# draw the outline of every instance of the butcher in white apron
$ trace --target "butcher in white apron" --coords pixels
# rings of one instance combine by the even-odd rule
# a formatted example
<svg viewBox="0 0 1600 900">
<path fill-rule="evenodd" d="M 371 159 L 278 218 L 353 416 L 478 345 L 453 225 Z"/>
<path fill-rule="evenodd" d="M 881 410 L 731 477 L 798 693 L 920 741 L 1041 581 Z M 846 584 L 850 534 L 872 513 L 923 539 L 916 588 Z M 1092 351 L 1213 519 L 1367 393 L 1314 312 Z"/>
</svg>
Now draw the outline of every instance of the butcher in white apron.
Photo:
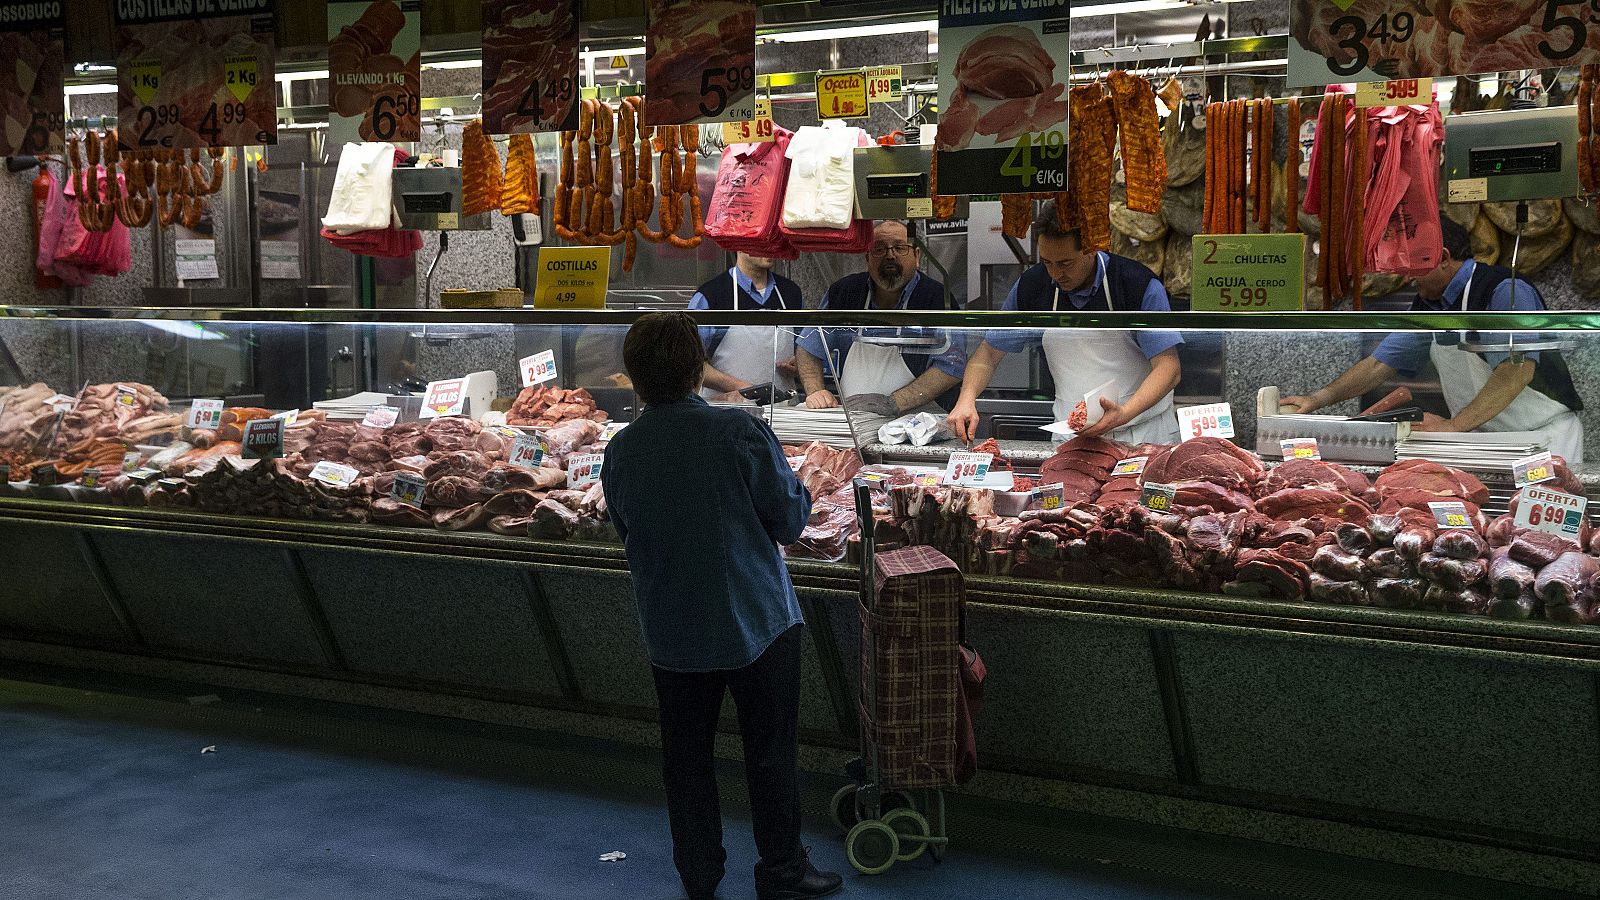
<svg viewBox="0 0 1600 900">
<path fill-rule="evenodd" d="M 1414 378 L 1430 360 L 1435 365 L 1450 420 L 1429 414 L 1412 428 L 1423 431 L 1532 432 L 1540 434 L 1551 453 L 1562 456 L 1572 465 L 1581 464 L 1584 454 L 1584 431 L 1577 412 L 1583 408 L 1559 350 L 1542 350 L 1513 355 L 1503 350 L 1474 352 L 1462 349 L 1460 333 L 1392 333 L 1374 352 L 1313 395 L 1284 397 L 1282 403 L 1304 413 L 1373 391 L 1398 374 Z M 1437 269 L 1415 279 L 1419 299 L 1412 310 L 1441 312 L 1534 311 L 1546 308 L 1536 289 L 1504 268 L 1482 264 L 1470 258 L 1470 238 L 1463 228 L 1446 219 L 1443 223 L 1445 259 Z M 1474 341 L 1498 347 L 1529 342 L 1530 336 L 1485 332 Z"/>
<path fill-rule="evenodd" d="M 783 390 L 793 390 L 793 339 L 787 329 L 774 326 L 739 325 L 728 327 L 701 327 L 701 334 L 707 345 L 708 359 L 702 396 L 708 399 L 737 400 L 739 391 L 750 386 L 771 383 Z M 739 252 L 736 264 L 727 273 L 702 285 L 689 304 L 689 310 L 774 311 L 803 309 L 801 290 L 797 284 L 771 271 L 773 260 Z"/>
<path fill-rule="evenodd" d="M 802 333 L 797 345 L 796 363 L 808 407 L 816 409 L 838 407 L 839 399 L 826 388 L 824 375 L 831 377 L 852 409 L 893 417 L 935 403 L 959 384 L 965 363 L 964 343 L 956 336 L 935 329 L 857 328 L 811 328 Z M 914 242 L 913 224 L 887 219 L 876 225 L 872 249 L 866 254 L 867 271 L 843 277 L 830 286 L 823 299 L 822 309 L 875 310 L 940 310 L 946 308 L 944 285 L 919 270 L 920 253 Z"/>
<path fill-rule="evenodd" d="M 1172 395 L 1182 373 L 1176 349 L 1184 341 L 1177 332 L 1049 329 L 1042 332 L 1015 329 L 991 330 L 968 362 L 959 398 L 948 421 L 960 439 L 975 441 L 979 417 L 975 404 L 1005 354 L 1042 346 L 1055 386 L 1054 419 L 1067 420 L 1077 403 L 1105 383 L 1100 419 L 1078 433 L 1133 443 L 1177 443 L 1179 434 Z M 1169 300 L 1162 282 L 1137 261 L 1105 252 L 1084 251 L 1077 231 L 1059 229 L 1052 201 L 1034 220 L 1041 264 L 1025 271 L 1002 305 L 1004 311 L 1074 312 L 1085 311 L 1140 312 L 1170 311 Z"/>
</svg>

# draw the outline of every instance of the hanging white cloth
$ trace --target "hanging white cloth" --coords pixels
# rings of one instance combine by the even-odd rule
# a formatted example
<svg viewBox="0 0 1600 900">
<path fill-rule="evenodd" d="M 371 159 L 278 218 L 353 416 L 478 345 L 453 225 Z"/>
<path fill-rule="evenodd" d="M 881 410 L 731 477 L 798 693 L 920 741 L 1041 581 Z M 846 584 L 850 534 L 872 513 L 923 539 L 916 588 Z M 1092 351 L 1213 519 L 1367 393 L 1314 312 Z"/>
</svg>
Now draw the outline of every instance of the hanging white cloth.
<svg viewBox="0 0 1600 900">
<path fill-rule="evenodd" d="M 388 228 L 394 219 L 392 191 L 392 177 L 395 149 L 392 144 L 383 142 L 345 143 L 340 156 L 328 212 L 321 220 L 324 226 L 343 234 Z"/>
</svg>

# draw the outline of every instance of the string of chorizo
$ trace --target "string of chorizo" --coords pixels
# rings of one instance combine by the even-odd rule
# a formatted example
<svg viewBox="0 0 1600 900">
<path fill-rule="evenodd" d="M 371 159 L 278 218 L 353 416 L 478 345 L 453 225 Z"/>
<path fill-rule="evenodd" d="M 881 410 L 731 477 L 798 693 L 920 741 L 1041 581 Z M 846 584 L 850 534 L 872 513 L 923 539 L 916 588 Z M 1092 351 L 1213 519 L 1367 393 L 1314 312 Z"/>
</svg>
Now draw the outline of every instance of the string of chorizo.
<svg viewBox="0 0 1600 900">
<path fill-rule="evenodd" d="M 1301 162 L 1301 148 L 1299 135 L 1301 127 L 1301 115 L 1300 98 L 1296 96 L 1290 99 L 1288 122 L 1288 142 L 1286 150 L 1285 176 L 1286 195 L 1285 222 L 1287 233 L 1297 233 L 1301 231 L 1298 218 L 1299 208 L 1299 170 Z"/>
</svg>

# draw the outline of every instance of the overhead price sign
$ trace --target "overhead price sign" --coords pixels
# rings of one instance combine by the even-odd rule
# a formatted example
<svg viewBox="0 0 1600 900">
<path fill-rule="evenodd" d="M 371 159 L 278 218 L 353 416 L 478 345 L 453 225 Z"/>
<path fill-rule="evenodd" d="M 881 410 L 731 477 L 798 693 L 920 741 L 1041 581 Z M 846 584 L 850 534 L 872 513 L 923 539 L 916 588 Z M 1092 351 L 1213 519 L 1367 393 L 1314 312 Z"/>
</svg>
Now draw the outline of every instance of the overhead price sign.
<svg viewBox="0 0 1600 900">
<path fill-rule="evenodd" d="M 1499 0 L 1457 0 L 1432 11 L 1413 0 L 1291 0 L 1287 82 L 1292 86 L 1314 86 L 1353 81 L 1403 80 L 1600 63 L 1600 18 L 1590 4 L 1548 0 L 1509 4 Z"/>
<path fill-rule="evenodd" d="M 752 0 L 649 0 L 646 36 L 646 125 L 681 125 L 754 119 L 756 3 Z"/>
<path fill-rule="evenodd" d="M 861 69 L 848 71 L 818 72 L 815 78 L 817 111 L 819 119 L 836 119 L 866 117 L 870 114 L 867 87 L 867 77 Z"/>
<path fill-rule="evenodd" d="M 0 151 L 2 156 L 60 154 L 63 149 L 65 119 L 64 84 L 65 65 L 64 40 L 66 0 L 44 0 L 40 2 L 7 4 L 0 19 L 0 55 L 8 64 L 0 67 L 0 95 L 5 101 L 0 117 Z"/>
<path fill-rule="evenodd" d="M 1358 108 L 1427 104 L 1433 100 L 1433 82 L 1431 78 L 1412 78 L 1378 82 L 1361 82 L 1356 84 L 1355 103 Z"/>
<path fill-rule="evenodd" d="M 941 0 L 938 75 L 940 120 L 936 145 L 940 195 L 959 195 L 1066 191 L 1068 174 L 1067 130 L 1069 107 L 1067 89 L 1071 47 L 1068 0 L 1039 0 L 1033 3 L 975 3 L 970 0 Z"/>
<path fill-rule="evenodd" d="M 116 27 L 114 40 L 118 73 L 118 142 L 123 150 L 200 147 L 238 147 L 276 143 L 275 1 L 269 0 L 120 0 L 115 5 Z"/>
<path fill-rule="evenodd" d="M 375 141 L 406 142 L 421 139 L 420 47 L 421 43 L 420 0 L 328 0 L 327 13 L 329 44 L 329 140 L 338 145 L 348 142 Z"/>
<path fill-rule="evenodd" d="M 483 25 L 482 76 L 482 117 L 485 131 L 491 134 L 577 130 L 579 122 L 579 35 L 580 13 L 578 0 L 484 0 L 482 7 Z"/>
<path fill-rule="evenodd" d="M 605 305 L 611 256 L 610 247 L 543 247 L 539 254 L 534 305 L 535 309 L 603 309 Z"/>
<path fill-rule="evenodd" d="M 1305 236 L 1301 234 L 1272 234 L 1268 235 L 1195 235 L 1193 241 L 1192 310 L 1209 312 L 1270 311 L 1298 311 L 1304 307 Z"/>
<path fill-rule="evenodd" d="M 862 70 L 867 79 L 868 103 L 897 102 L 903 98 L 903 71 L 901 66 L 888 66 L 872 67 Z"/>
</svg>

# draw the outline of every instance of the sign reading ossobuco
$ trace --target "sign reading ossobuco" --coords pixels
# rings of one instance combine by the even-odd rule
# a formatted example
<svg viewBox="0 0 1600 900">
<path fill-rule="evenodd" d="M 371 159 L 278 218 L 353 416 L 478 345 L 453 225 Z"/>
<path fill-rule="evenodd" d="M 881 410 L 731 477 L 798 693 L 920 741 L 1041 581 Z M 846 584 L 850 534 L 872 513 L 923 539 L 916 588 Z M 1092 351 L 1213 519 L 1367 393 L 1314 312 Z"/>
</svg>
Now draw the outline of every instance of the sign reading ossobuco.
<svg viewBox="0 0 1600 900">
<path fill-rule="evenodd" d="M 1546 68 L 1600 62 L 1600 42 L 1591 38 L 1590 29 L 1600 29 L 1600 16 L 1591 4 L 1558 0 L 1454 0 L 1446 5 L 1428 5 L 1416 0 L 1291 0 L 1288 58 L 1288 85 L 1308 86 L 1351 81 L 1378 81 Z"/>
<path fill-rule="evenodd" d="M 115 39 L 118 74 L 118 143 L 124 150 L 276 144 L 275 0 L 117 0 Z"/>
<path fill-rule="evenodd" d="M 1193 239 L 1192 309 L 1196 311 L 1286 311 L 1303 309 L 1305 238 L 1304 234 L 1277 234 L 1273 235 L 1196 235 Z"/>
<path fill-rule="evenodd" d="M 1030 3 L 941 0 L 938 77 L 940 118 L 936 143 L 939 194 L 952 195 L 1067 191 L 1067 128 L 1069 108 L 1067 85 L 1070 57 L 1070 22 L 1068 0 L 1036 0 Z"/>
</svg>

